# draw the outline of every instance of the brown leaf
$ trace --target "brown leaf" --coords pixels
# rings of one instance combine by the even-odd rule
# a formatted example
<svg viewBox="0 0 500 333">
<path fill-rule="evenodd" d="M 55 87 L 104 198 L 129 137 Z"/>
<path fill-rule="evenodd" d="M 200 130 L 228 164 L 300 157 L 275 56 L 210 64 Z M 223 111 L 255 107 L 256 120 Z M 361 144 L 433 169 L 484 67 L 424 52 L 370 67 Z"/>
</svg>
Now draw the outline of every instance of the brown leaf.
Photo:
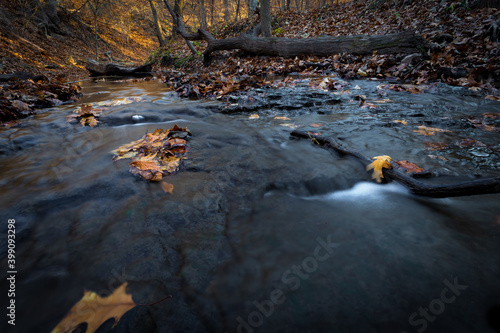
<svg viewBox="0 0 500 333">
<path fill-rule="evenodd" d="M 169 143 L 171 147 L 184 146 L 187 144 L 186 140 L 178 138 L 174 138 L 169 140 L 168 139 L 168 144 Z"/>
<path fill-rule="evenodd" d="M 85 333 L 93 333 L 105 322 L 110 318 L 114 318 L 115 322 L 113 326 L 117 324 L 121 317 L 127 312 L 136 306 L 132 299 L 132 295 L 126 293 L 127 281 L 107 297 L 101 297 L 94 292 L 89 291 L 85 291 L 84 295 L 81 300 L 74 305 L 63 319 L 52 331 L 52 333 L 69 333 L 82 323 L 87 323 L 87 327 Z"/>
<path fill-rule="evenodd" d="M 446 143 L 442 142 L 424 142 L 424 144 L 427 150 L 444 150 L 448 148 L 448 146 Z"/>
<path fill-rule="evenodd" d="M 167 193 L 173 194 L 174 185 L 166 182 L 164 181 L 163 180 L 160 184 L 161 187 L 164 192 Z"/>
<path fill-rule="evenodd" d="M 415 164 L 411 162 L 403 160 L 404 161 L 395 161 L 395 162 L 399 167 L 403 169 L 408 173 L 421 173 L 425 171 L 424 169 L 419 167 Z"/>
</svg>

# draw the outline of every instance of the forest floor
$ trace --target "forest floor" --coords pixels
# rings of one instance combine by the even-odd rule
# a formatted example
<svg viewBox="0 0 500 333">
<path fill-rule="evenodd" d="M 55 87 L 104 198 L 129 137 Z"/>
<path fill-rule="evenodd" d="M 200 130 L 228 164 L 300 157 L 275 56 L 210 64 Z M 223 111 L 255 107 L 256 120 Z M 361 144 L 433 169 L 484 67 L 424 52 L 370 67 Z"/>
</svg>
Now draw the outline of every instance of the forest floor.
<svg viewBox="0 0 500 333">
<path fill-rule="evenodd" d="M 388 1 L 353 2 L 305 11 L 290 10 L 276 13 L 273 18 L 272 27 L 273 37 L 310 38 L 320 36 L 342 36 L 358 34 L 388 34 L 412 29 L 430 45 L 427 54 L 402 54 L 361 56 L 344 54 L 321 57 L 307 56 L 292 58 L 247 55 L 239 51 L 220 51 L 215 54 L 210 66 L 204 67 L 201 56 L 193 56 L 180 37 L 169 41 L 167 48 L 157 51 L 153 31 L 144 23 L 131 32 L 128 39 L 123 33 L 108 25 L 101 30 L 100 61 L 108 61 L 101 53 L 109 50 L 115 62 L 133 65 L 155 60 L 161 65 L 156 67 L 158 77 L 164 78 L 183 98 L 220 97 L 240 91 L 269 85 L 268 78 L 291 75 L 326 76 L 338 76 L 342 78 L 362 78 L 393 81 L 418 85 L 441 82 L 456 86 L 462 86 L 495 100 L 500 99 L 500 10 L 493 8 L 470 8 L 459 2 L 424 0 L 420 1 L 405 1 L 403 5 Z M 60 83 L 74 81 L 89 76 L 83 65 L 94 56 L 94 37 L 91 27 L 67 13 L 60 13 L 65 34 L 48 35 L 24 23 L 23 18 L 13 19 L 8 28 L 0 26 L 0 74 L 22 71 L 45 76 L 49 81 Z M 8 86 L 4 83 L 0 89 L 0 121 L 19 118 L 35 113 L 37 108 L 60 102 L 58 96 L 43 95 L 44 103 L 36 105 L 27 100 L 12 104 L 14 91 L 29 90 L 46 90 L 48 86 Z M 208 29 L 217 38 L 233 37 L 248 31 L 258 23 L 258 16 L 233 23 L 219 23 Z M 206 47 L 206 42 L 194 42 L 201 55 Z M 336 89 L 334 83 L 326 82 L 327 89 Z M 418 88 L 400 88 L 416 92 Z"/>
<path fill-rule="evenodd" d="M 339 5 L 306 11 L 293 10 L 277 13 L 274 17 L 272 25 L 273 37 L 308 38 L 323 36 L 341 36 L 361 34 L 386 34 L 412 30 L 423 37 L 429 46 L 428 54 L 401 54 L 360 56 L 345 54 L 326 57 L 298 57 L 291 59 L 263 56 L 250 56 L 237 51 L 219 51 L 209 67 L 203 67 L 201 58 L 185 61 L 190 58 L 189 51 L 182 40 L 177 40 L 164 53 L 164 64 L 169 65 L 167 69 L 180 69 L 189 72 L 191 68 L 196 68 L 196 72 L 169 81 L 182 97 L 207 97 L 224 95 L 239 90 L 265 85 L 265 80 L 256 79 L 263 76 L 308 75 L 337 75 L 343 78 L 358 78 L 381 79 L 419 85 L 440 81 L 455 86 L 463 86 L 494 99 L 498 99 L 500 84 L 500 10 L 493 8 L 470 8 L 459 2 L 422 0 L 424 1 L 405 1 L 403 5 L 388 1 L 343 3 Z M 217 38 L 233 37 L 250 30 L 258 22 L 255 18 L 229 24 L 222 23 L 208 29 Z M 202 42 L 195 46 L 202 53 L 206 43 Z"/>
</svg>

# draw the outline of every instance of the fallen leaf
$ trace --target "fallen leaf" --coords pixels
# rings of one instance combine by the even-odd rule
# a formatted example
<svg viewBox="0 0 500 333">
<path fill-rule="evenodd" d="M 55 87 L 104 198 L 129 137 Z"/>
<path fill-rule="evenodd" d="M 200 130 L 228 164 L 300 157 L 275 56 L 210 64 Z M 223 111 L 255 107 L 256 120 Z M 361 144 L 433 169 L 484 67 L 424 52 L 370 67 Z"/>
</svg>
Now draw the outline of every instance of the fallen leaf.
<svg viewBox="0 0 500 333">
<path fill-rule="evenodd" d="M 448 148 L 448 146 L 446 143 L 442 142 L 424 142 L 425 148 L 428 150 L 444 150 Z"/>
<path fill-rule="evenodd" d="M 405 126 L 409 123 L 405 120 L 393 120 L 394 123 L 399 123 Z"/>
<path fill-rule="evenodd" d="M 461 140 L 454 143 L 456 145 L 460 147 L 474 147 L 472 146 L 479 147 L 487 147 L 485 146 L 487 145 L 482 142 L 471 139 L 466 138 L 466 139 Z"/>
<path fill-rule="evenodd" d="M 486 118 L 496 119 L 496 118 L 500 117 L 500 113 L 483 113 L 483 117 Z"/>
<path fill-rule="evenodd" d="M 302 125 L 296 124 L 287 123 L 283 123 L 278 125 L 286 127 L 293 129 L 295 129 L 301 126 Z"/>
<path fill-rule="evenodd" d="M 290 118 L 282 116 L 275 116 L 274 119 L 279 120 L 291 120 Z"/>
<path fill-rule="evenodd" d="M 257 114 L 251 114 L 249 117 L 249 119 L 258 119 L 259 117 L 259 115 Z"/>
<path fill-rule="evenodd" d="M 448 130 L 430 127 L 424 126 L 418 126 L 418 130 L 414 130 L 413 132 L 414 132 L 421 135 L 430 136 L 434 135 L 437 133 L 442 133 L 447 132 L 451 133 L 453 131 Z"/>
<path fill-rule="evenodd" d="M 174 185 L 166 182 L 164 181 L 163 180 L 160 184 L 161 187 L 164 192 L 167 193 L 173 194 Z"/>
<path fill-rule="evenodd" d="M 153 181 L 161 181 L 164 176 L 178 171 L 180 167 L 181 159 L 185 159 L 184 154 L 189 151 L 186 148 L 187 140 L 177 137 L 181 131 L 190 134 L 186 127 L 185 129 L 175 125 L 170 130 L 157 129 L 152 133 L 147 133 L 140 139 L 126 144 L 110 152 L 114 154 L 113 161 L 128 158 L 135 158 L 129 164 L 131 173 L 140 176 L 146 180 Z M 184 134 L 183 137 L 190 138 Z"/>
<path fill-rule="evenodd" d="M 378 156 L 372 157 L 375 161 L 368 165 L 366 168 L 367 171 L 373 169 L 372 179 L 376 179 L 377 182 L 381 182 L 381 179 L 384 178 L 383 173 L 383 168 L 390 169 L 392 169 L 391 160 L 392 160 L 390 156 L 386 155 L 381 155 L 383 156 Z"/>
<path fill-rule="evenodd" d="M 136 160 L 129 163 L 129 165 L 137 168 L 140 170 L 146 170 L 161 171 L 160 167 L 157 163 L 157 162 L 149 160 L 142 160 L 138 159 L 140 160 Z"/>
<path fill-rule="evenodd" d="M 319 128 L 319 127 L 323 127 L 324 125 L 325 124 L 314 123 L 309 125 L 312 127 Z"/>
<path fill-rule="evenodd" d="M 500 101 L 500 96 L 497 96 L 489 95 L 484 97 L 487 99 L 493 100 L 497 101 Z"/>
<path fill-rule="evenodd" d="M 69 333 L 82 323 L 88 323 L 85 332 L 94 333 L 104 322 L 113 317 L 115 321 L 113 327 L 117 324 L 121 317 L 127 312 L 136 306 L 132 299 L 132 296 L 126 292 L 127 282 L 125 282 L 107 297 L 101 297 L 94 292 L 89 291 L 85 291 L 84 295 L 81 300 L 74 305 L 63 319 L 52 331 L 52 333 Z"/>
<path fill-rule="evenodd" d="M 419 167 L 415 164 L 411 162 L 403 160 L 404 161 L 395 161 L 394 163 L 398 165 L 399 167 L 403 169 L 408 173 L 421 173 L 425 171 L 424 169 Z"/>
<path fill-rule="evenodd" d="M 429 158 L 434 159 L 438 159 L 443 161 L 447 161 L 447 159 L 445 157 L 436 155 L 427 155 Z"/>
</svg>

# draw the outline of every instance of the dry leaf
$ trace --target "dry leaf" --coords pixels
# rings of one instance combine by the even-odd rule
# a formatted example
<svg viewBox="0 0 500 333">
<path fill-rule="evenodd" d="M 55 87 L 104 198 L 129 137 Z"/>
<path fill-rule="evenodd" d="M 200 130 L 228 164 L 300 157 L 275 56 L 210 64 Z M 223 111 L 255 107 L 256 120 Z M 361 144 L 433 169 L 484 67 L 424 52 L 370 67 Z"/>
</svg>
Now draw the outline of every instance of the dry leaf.
<svg viewBox="0 0 500 333">
<path fill-rule="evenodd" d="M 129 165 L 137 168 L 140 170 L 146 170 L 161 171 L 160 167 L 157 163 L 157 162 L 149 160 L 143 160 L 139 159 L 129 163 Z"/>
<path fill-rule="evenodd" d="M 324 124 L 314 123 L 309 125 L 312 127 L 318 128 L 324 126 Z"/>
<path fill-rule="evenodd" d="M 127 312 L 136 306 L 132 299 L 131 295 L 126 293 L 127 282 L 125 282 L 110 295 L 104 298 L 99 296 L 94 292 L 89 291 L 85 291 L 84 295 L 80 301 L 73 306 L 69 312 L 57 326 L 52 331 L 52 333 L 69 333 L 82 323 L 87 322 L 87 327 L 85 333 L 93 333 L 106 321 L 111 318 L 115 318 L 115 322 L 113 326 L 117 324 L 121 317 Z"/>
<path fill-rule="evenodd" d="M 173 173 L 179 170 L 181 159 L 185 159 L 182 155 L 188 151 L 186 148 L 187 140 L 176 137 L 170 137 L 180 132 L 185 132 L 190 135 L 186 128 L 181 128 L 175 124 L 170 130 L 157 129 L 152 133 L 148 133 L 138 140 L 128 143 L 111 152 L 116 156 L 112 157 L 114 161 L 127 158 L 135 158 L 129 165 L 131 174 L 139 175 L 146 180 L 153 181 L 161 181 L 165 175 Z"/>
<path fill-rule="evenodd" d="M 405 126 L 409 123 L 405 120 L 393 120 L 394 123 L 399 123 L 404 125 Z"/>
<path fill-rule="evenodd" d="M 174 185 L 166 182 L 164 181 L 163 180 L 160 184 L 161 187 L 164 192 L 167 193 L 173 194 Z"/>
<path fill-rule="evenodd" d="M 275 116 L 274 119 L 279 120 L 291 120 L 290 118 L 282 116 Z"/>
<path fill-rule="evenodd" d="M 384 168 L 388 169 L 392 169 L 392 166 L 390 162 L 392 160 L 390 156 L 386 155 L 381 155 L 383 156 L 378 156 L 372 157 L 375 161 L 368 165 L 366 168 L 367 171 L 373 169 L 372 179 L 376 179 L 378 181 L 376 182 L 381 182 L 381 179 L 384 178 L 382 169 Z"/>
<path fill-rule="evenodd" d="M 412 131 L 421 135 L 430 136 L 434 135 L 437 133 L 442 133 L 447 132 L 451 133 L 453 131 L 436 128 L 424 126 L 418 126 L 418 130 L 416 130 Z"/>
<path fill-rule="evenodd" d="M 424 142 L 425 148 L 428 150 L 444 150 L 448 148 L 448 146 L 446 143 L 442 142 Z"/>
<path fill-rule="evenodd" d="M 444 157 L 436 155 L 426 155 L 432 159 L 438 159 L 443 161 L 447 161 L 448 160 Z"/>
<path fill-rule="evenodd" d="M 404 161 L 395 161 L 395 162 L 399 167 L 404 169 L 407 173 L 421 173 L 425 171 L 424 169 L 419 167 L 415 164 L 411 162 L 402 160 Z"/>
<path fill-rule="evenodd" d="M 249 117 L 249 119 L 258 119 L 259 117 L 259 115 L 257 114 L 251 114 Z"/>
</svg>

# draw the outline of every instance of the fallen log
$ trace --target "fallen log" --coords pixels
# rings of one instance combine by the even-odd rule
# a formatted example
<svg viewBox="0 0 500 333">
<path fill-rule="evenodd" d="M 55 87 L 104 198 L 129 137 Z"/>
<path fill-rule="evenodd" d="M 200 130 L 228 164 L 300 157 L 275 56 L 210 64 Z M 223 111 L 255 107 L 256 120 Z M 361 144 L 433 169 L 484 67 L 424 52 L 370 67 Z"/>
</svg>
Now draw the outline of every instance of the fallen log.
<svg viewBox="0 0 500 333">
<path fill-rule="evenodd" d="M 394 180 L 402 184 L 412 193 L 417 195 L 436 198 L 453 197 L 475 195 L 500 193 L 500 177 L 486 178 L 453 184 L 433 185 L 417 180 L 405 173 L 397 169 L 384 169 L 383 170 L 384 179 L 389 180 Z M 357 152 L 342 147 L 332 138 L 315 135 L 308 132 L 295 130 L 289 134 L 293 137 L 309 139 L 315 143 L 325 148 L 333 150 L 341 156 L 352 156 L 360 161 L 365 167 L 373 161 L 373 160 Z"/>
<path fill-rule="evenodd" d="M 175 31 L 187 41 L 203 40 L 207 42 L 207 46 L 203 54 L 205 66 L 209 64 L 211 55 L 214 51 L 238 49 L 250 54 L 289 57 L 294 57 L 303 55 L 328 56 L 344 53 L 360 55 L 370 55 L 374 52 L 381 54 L 414 54 L 419 52 L 423 54 L 427 51 L 428 46 L 421 36 L 417 36 L 414 32 L 410 30 L 398 33 L 383 35 L 366 35 L 334 36 L 307 38 L 290 38 L 268 37 L 264 38 L 258 37 L 262 30 L 259 23 L 250 33 L 244 33 L 236 37 L 224 39 L 215 39 L 209 32 L 200 28 L 196 33 L 188 33 L 178 13 L 174 12 L 165 0 L 175 24 Z"/>
<path fill-rule="evenodd" d="M 89 61 L 86 66 L 86 69 L 90 72 L 90 76 L 130 76 L 137 77 L 152 76 L 152 64 L 147 64 L 136 67 L 132 67 L 120 66 L 116 64 L 111 63 L 105 64 L 100 64 L 94 61 Z"/>
</svg>

